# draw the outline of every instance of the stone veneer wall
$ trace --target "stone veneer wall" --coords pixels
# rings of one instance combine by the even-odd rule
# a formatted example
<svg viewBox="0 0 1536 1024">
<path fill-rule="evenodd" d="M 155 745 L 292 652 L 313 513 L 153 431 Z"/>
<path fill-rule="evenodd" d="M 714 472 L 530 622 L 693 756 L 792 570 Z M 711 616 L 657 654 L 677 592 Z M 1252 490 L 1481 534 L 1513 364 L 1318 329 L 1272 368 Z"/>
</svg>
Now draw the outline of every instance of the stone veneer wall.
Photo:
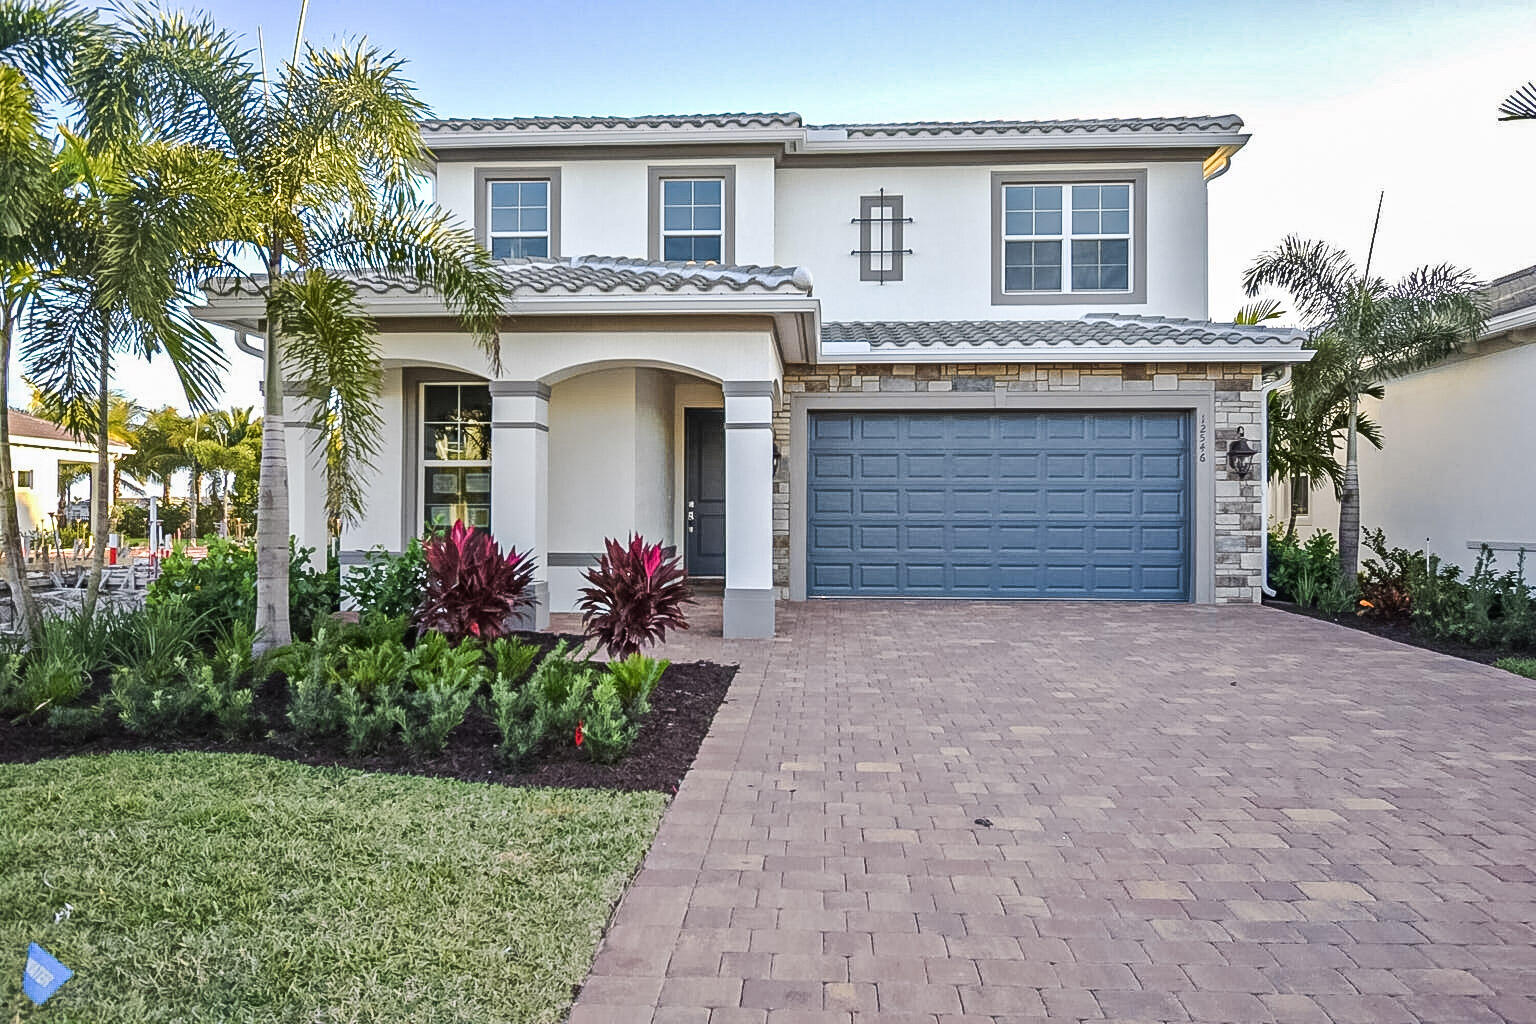
<svg viewBox="0 0 1536 1024">
<path fill-rule="evenodd" d="M 1263 507 L 1258 474 L 1243 482 L 1231 476 L 1223 453 L 1240 426 L 1255 443 L 1260 429 L 1260 365 L 1246 364 L 1073 364 L 792 364 L 784 367 L 784 399 L 775 415 L 774 440 L 783 453 L 791 452 L 789 397 L 800 392 L 983 392 L 987 391 L 1126 394 L 1172 391 L 1199 391 L 1213 393 L 1212 452 L 1216 495 L 1214 600 L 1218 603 L 1255 603 L 1261 600 Z M 788 459 L 784 460 L 774 486 L 774 579 L 782 597 L 788 595 L 790 506 Z"/>
</svg>

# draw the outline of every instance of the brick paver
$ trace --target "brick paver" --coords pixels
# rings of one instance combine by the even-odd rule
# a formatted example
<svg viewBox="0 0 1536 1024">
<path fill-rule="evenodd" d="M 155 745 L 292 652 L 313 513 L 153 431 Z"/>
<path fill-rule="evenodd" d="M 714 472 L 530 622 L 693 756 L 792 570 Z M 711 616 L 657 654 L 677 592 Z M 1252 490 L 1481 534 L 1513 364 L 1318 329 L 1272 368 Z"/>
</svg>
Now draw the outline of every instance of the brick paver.
<svg viewBox="0 0 1536 1024">
<path fill-rule="evenodd" d="M 1536 1021 L 1536 684 L 1502 672 L 1269 609 L 1103 604 L 838 601 L 780 605 L 777 640 L 727 643 L 709 620 L 667 647 L 667 655 L 740 662 L 741 671 L 633 886 L 619 907 L 571 1022 L 920 1022 L 932 1024 L 1037 1020 L 1358 1021 Z"/>
</svg>

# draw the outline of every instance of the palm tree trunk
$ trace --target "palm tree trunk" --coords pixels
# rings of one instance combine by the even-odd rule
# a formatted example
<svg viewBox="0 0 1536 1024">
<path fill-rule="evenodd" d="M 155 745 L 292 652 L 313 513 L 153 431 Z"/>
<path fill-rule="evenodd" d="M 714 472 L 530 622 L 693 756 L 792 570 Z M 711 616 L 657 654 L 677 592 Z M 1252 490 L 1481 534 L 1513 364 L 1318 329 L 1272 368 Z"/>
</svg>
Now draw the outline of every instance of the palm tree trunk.
<svg viewBox="0 0 1536 1024">
<path fill-rule="evenodd" d="M 253 648 L 258 655 L 291 642 L 289 614 L 289 552 L 290 518 L 285 433 L 281 338 L 268 298 L 263 386 L 264 425 L 258 484 L 256 541 L 257 575 L 256 641 Z M 276 292 L 281 258 L 270 261 L 268 268 L 269 295 Z"/>
<path fill-rule="evenodd" d="M 1349 413 L 1346 437 L 1346 461 L 1343 487 L 1340 498 L 1339 555 L 1341 574 L 1346 585 L 1352 583 L 1358 574 L 1361 511 L 1359 500 L 1358 471 L 1358 395 L 1352 393 L 1349 403 Z"/>
<path fill-rule="evenodd" d="M 11 456 L 8 415 L 0 415 L 0 552 L 4 558 L 4 577 L 10 591 L 14 613 L 14 627 L 19 632 L 33 632 L 39 621 L 36 602 L 27 585 L 15 488 L 15 476 Z M 13 329 L 12 309 L 0 307 L 0 396 L 8 395 L 10 358 L 12 353 Z"/>
<path fill-rule="evenodd" d="M 100 592 L 104 570 L 108 532 L 107 492 L 109 468 L 109 427 L 110 330 L 104 317 L 101 330 L 100 367 L 98 403 L 97 462 L 93 468 L 91 489 L 92 555 L 83 611 L 85 617 L 90 618 L 94 613 Z"/>
<path fill-rule="evenodd" d="M 1288 540 L 1295 537 L 1297 512 L 1293 497 L 1289 516 L 1286 536 Z"/>
<path fill-rule="evenodd" d="M 198 540 L 198 521 L 202 482 L 202 475 L 199 466 L 194 458 L 190 467 L 190 483 L 189 506 L 190 519 L 189 526 L 189 535 L 193 544 Z"/>
</svg>

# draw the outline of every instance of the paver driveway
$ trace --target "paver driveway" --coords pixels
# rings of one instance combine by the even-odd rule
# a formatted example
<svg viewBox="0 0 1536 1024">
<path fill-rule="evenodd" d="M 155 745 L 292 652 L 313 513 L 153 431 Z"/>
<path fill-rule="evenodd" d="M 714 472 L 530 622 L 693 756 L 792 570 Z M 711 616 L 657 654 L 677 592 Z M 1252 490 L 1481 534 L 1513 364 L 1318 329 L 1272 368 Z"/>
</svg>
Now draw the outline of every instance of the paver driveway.
<svg viewBox="0 0 1536 1024">
<path fill-rule="evenodd" d="M 573 1022 L 1001 1022 L 1034 1018 L 1232 1021 L 1536 1021 L 1536 683 L 1275 610 L 1176 606 L 846 601 L 781 605 L 778 640 L 732 643 L 690 633 L 670 653 L 741 661 L 742 669 L 635 885 L 624 899 L 573 1014 Z"/>
</svg>

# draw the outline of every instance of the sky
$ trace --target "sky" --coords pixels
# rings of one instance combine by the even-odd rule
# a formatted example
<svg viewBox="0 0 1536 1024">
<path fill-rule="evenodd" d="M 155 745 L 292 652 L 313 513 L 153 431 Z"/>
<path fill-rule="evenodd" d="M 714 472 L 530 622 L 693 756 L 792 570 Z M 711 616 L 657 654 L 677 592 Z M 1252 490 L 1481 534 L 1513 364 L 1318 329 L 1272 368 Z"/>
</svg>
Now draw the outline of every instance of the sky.
<svg viewBox="0 0 1536 1024">
<path fill-rule="evenodd" d="M 364 38 L 409 60 L 407 72 L 438 116 L 796 111 L 809 123 L 1238 113 L 1254 136 L 1227 174 L 1210 184 L 1210 313 L 1227 320 L 1244 300 L 1239 276 L 1252 257 L 1291 233 L 1330 241 L 1364 257 L 1378 193 L 1386 194 L 1374 265 L 1390 277 L 1427 262 L 1452 262 L 1489 279 L 1536 262 L 1536 123 L 1496 121 L 1501 99 L 1536 74 L 1536 4 L 1529 2 L 1189 2 L 1008 3 L 802 2 L 707 4 L 528 0 L 493 5 L 462 0 L 311 0 L 304 35 L 313 43 Z M 260 26 L 270 62 L 291 54 L 300 0 L 214 0 L 201 8 L 254 44 Z M 125 364 L 119 383 L 146 404 L 181 403 L 166 368 Z M 258 404 L 258 362 L 231 349 L 226 404 Z"/>
</svg>

